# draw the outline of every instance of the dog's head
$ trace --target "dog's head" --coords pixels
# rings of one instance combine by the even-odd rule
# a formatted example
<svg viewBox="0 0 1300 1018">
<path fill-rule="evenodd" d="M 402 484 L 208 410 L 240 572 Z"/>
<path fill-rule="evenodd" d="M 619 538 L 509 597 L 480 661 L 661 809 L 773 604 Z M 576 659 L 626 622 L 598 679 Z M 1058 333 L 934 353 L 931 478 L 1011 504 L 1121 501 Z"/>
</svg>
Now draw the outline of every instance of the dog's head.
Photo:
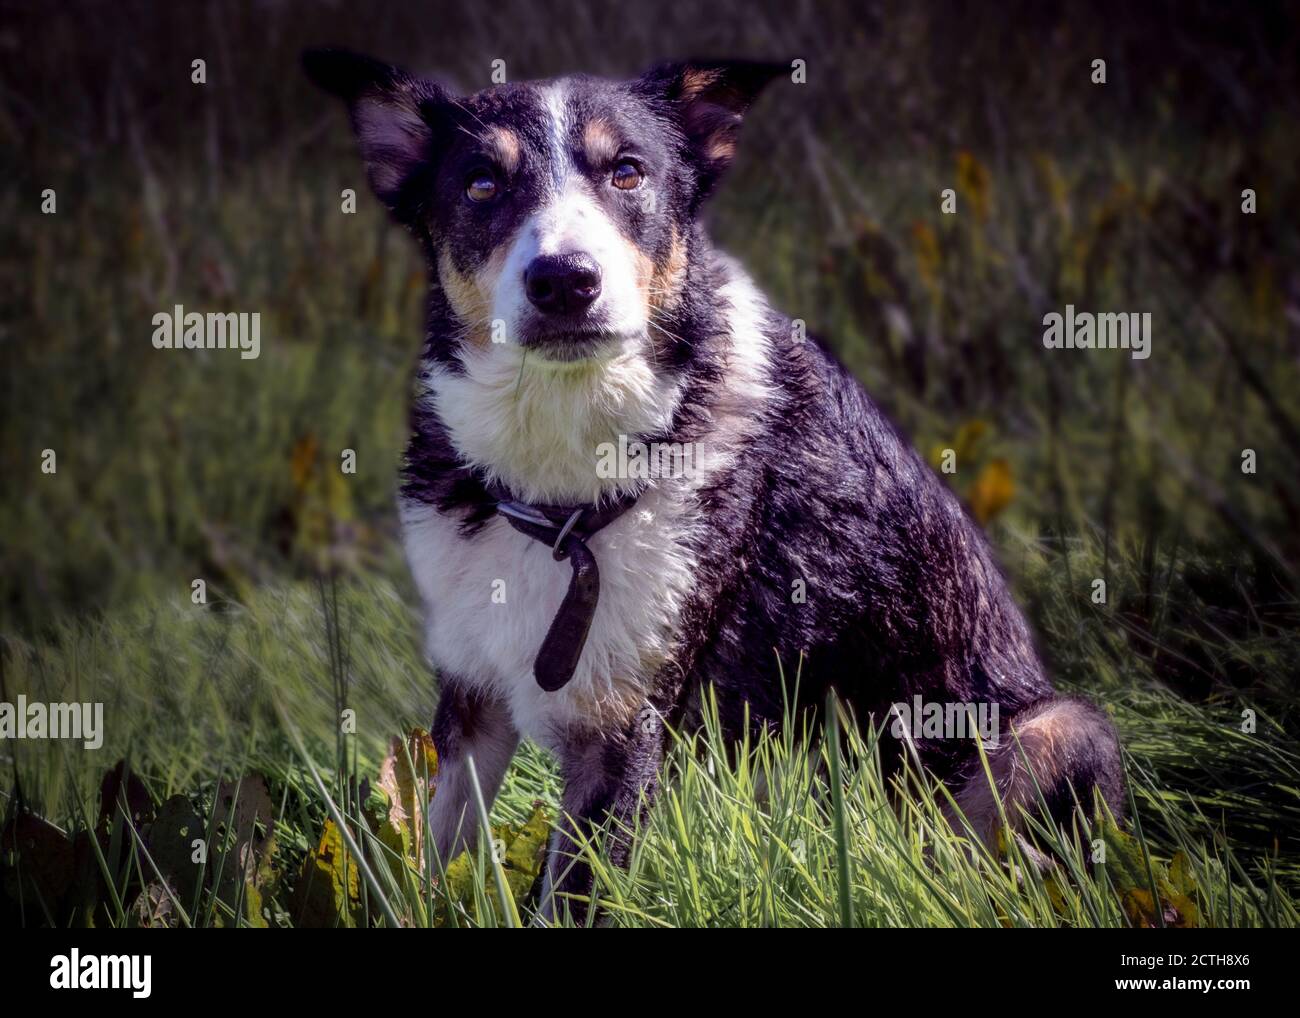
<svg viewBox="0 0 1300 1018">
<path fill-rule="evenodd" d="M 734 155 L 741 119 L 763 85 L 786 69 L 778 65 L 737 62 L 696 62 L 659 66 L 638 79 L 619 83 L 577 75 L 544 82 L 502 84 L 466 97 L 454 96 L 438 84 L 368 58 L 337 50 L 314 50 L 303 56 L 308 74 L 318 85 L 346 100 L 373 190 L 394 216 L 426 241 L 441 292 L 460 327 L 446 341 L 445 359 L 459 358 L 472 349 L 488 356 L 492 344 L 528 351 L 546 362 L 580 362 L 648 346 L 683 298 L 690 231 L 701 205 Z"/>
</svg>

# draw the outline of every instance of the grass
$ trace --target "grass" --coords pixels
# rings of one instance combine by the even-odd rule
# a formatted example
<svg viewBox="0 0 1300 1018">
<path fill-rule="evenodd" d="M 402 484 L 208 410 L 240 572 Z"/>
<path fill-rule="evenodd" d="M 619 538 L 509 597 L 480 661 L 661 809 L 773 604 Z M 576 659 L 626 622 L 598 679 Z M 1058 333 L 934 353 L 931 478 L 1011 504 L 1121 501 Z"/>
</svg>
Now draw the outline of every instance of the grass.
<svg viewBox="0 0 1300 1018">
<path fill-rule="evenodd" d="M 262 589 L 246 604 L 195 606 L 185 598 L 62 629 L 59 640 L 36 647 L 8 646 L 6 688 L 44 700 L 102 700 L 112 721 L 101 751 L 52 750 L 52 743 L 11 743 L 27 806 L 69 835 L 95 827 L 107 833 L 101 884 L 119 889 L 119 899 L 45 917 L 19 881 L 21 921 L 140 923 L 132 898 L 157 879 L 147 837 L 129 831 L 124 810 L 98 822 L 102 773 L 122 755 L 154 804 L 182 795 L 211 832 L 217 786 L 243 775 L 263 778 L 274 817 L 274 844 L 255 919 L 243 911 L 237 882 L 210 877 L 193 888 L 198 905 L 189 922 L 200 924 L 498 925 L 530 920 L 536 889 L 523 864 L 511 889 L 488 851 L 460 862 L 456 879 L 447 881 L 432 858 L 392 865 L 402 853 L 377 832 L 374 788 L 390 739 L 426 721 L 435 690 L 419 657 L 415 616 L 390 579 L 359 574 L 338 583 Z M 1056 876 L 1043 876 L 1012 843 L 1002 858 L 952 836 L 941 816 L 945 793 L 909 769 L 894 777 L 881 774 L 874 736 L 847 719 L 826 738 L 799 738 L 799 725 L 728 754 L 714 722 L 675 741 L 663 796 L 652 811 L 626 872 L 609 865 L 598 843 L 587 849 L 606 916 L 619 925 L 1125 926 L 1143 917 L 1125 897 L 1130 871 L 1090 863 L 1100 831 L 1042 834 L 1064 862 Z M 1130 828 L 1133 845 L 1161 871 L 1181 852 L 1201 925 L 1286 927 L 1295 923 L 1296 858 L 1280 853 L 1275 833 L 1295 827 L 1300 760 L 1265 713 L 1254 736 L 1242 735 L 1236 705 L 1194 706 L 1159 684 L 1130 682 L 1106 699 L 1121 733 L 1140 829 Z M 355 840 L 346 858 L 365 860 L 350 909 L 307 910 L 301 888 L 328 820 Z M 541 802 L 553 819 L 560 789 L 549 755 L 527 744 L 506 779 L 491 821 L 518 830 Z M 210 870 L 238 866 L 211 834 Z M 356 712 L 356 732 L 333 737 L 345 708 Z"/>
</svg>

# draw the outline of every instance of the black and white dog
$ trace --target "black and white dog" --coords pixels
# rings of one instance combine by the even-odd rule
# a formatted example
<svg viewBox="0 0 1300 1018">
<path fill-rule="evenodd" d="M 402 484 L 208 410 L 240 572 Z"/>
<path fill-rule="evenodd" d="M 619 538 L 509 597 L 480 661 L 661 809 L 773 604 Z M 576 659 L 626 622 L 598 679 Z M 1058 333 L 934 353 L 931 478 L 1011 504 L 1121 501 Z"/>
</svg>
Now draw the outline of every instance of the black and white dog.
<svg viewBox="0 0 1300 1018">
<path fill-rule="evenodd" d="M 467 759 L 490 800 L 523 735 L 555 751 L 563 774 L 565 820 L 552 844 L 549 871 L 563 889 L 581 893 L 587 879 L 571 862 L 574 827 L 613 818 L 628 827 L 655 789 L 668 726 L 690 726 L 711 683 L 730 730 L 782 719 L 783 673 L 800 669 L 800 698 L 818 704 L 833 686 L 862 719 L 882 720 L 898 700 L 997 705 L 1004 734 L 989 760 L 1009 817 L 1037 804 L 1036 782 L 1059 820 L 1099 789 L 1117 815 L 1122 809 L 1122 768 L 1116 736 L 1104 714 L 1084 701 L 1056 696 L 980 530 L 837 360 L 770 307 L 740 267 L 711 248 L 697 216 L 734 153 L 742 118 L 762 87 L 787 69 L 740 61 L 665 65 L 627 83 L 575 76 L 545 82 L 503 84 L 466 97 L 357 54 L 321 49 L 304 56 L 312 80 L 347 101 L 370 181 L 381 202 L 419 239 L 431 269 L 428 317 L 400 508 L 409 562 L 428 609 L 427 648 L 442 684 L 433 733 L 440 762 L 431 823 L 443 859 L 476 837 Z M 997 807 L 969 740 L 918 739 L 920 759 L 949 782 L 974 827 L 987 837 L 997 826 Z M 634 469 L 632 452 L 670 448 L 677 470 Z"/>
</svg>

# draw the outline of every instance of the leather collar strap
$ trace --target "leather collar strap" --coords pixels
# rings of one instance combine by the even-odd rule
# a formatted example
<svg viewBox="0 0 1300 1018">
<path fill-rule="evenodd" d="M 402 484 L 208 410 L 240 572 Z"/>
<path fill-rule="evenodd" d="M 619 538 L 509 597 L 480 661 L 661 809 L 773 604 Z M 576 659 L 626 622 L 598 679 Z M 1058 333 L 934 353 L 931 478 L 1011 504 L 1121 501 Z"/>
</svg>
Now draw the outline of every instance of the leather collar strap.
<svg viewBox="0 0 1300 1018">
<path fill-rule="evenodd" d="M 600 590 L 599 573 L 594 554 L 586 543 L 593 535 L 626 512 L 637 500 L 638 494 L 623 495 L 613 502 L 579 506 L 559 506 L 525 503 L 512 499 L 508 491 L 497 486 L 489 486 L 489 493 L 497 499 L 496 512 L 519 532 L 549 546 L 556 561 L 569 560 L 572 570 L 570 585 L 543 641 L 534 664 L 535 679 L 542 689 L 551 692 L 559 690 L 572 679 L 594 617 Z"/>
</svg>

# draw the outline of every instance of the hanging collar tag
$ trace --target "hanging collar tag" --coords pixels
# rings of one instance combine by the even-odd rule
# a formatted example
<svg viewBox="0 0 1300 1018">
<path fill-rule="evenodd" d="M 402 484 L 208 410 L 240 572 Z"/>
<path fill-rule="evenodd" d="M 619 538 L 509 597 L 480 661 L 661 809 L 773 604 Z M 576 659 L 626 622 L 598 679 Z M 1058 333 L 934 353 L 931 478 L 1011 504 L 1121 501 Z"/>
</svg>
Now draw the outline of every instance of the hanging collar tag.
<svg viewBox="0 0 1300 1018">
<path fill-rule="evenodd" d="M 505 491 L 493 491 L 498 497 L 496 510 L 514 529 L 550 547 L 555 561 L 569 560 L 572 571 L 569 587 L 542 643 L 534 663 L 534 675 L 539 687 L 551 693 L 564 687 L 573 677 L 595 614 L 600 590 L 599 572 L 595 557 L 586 541 L 634 505 L 638 495 L 627 495 L 610 504 L 572 507 L 535 505 L 508 498 Z"/>
</svg>

